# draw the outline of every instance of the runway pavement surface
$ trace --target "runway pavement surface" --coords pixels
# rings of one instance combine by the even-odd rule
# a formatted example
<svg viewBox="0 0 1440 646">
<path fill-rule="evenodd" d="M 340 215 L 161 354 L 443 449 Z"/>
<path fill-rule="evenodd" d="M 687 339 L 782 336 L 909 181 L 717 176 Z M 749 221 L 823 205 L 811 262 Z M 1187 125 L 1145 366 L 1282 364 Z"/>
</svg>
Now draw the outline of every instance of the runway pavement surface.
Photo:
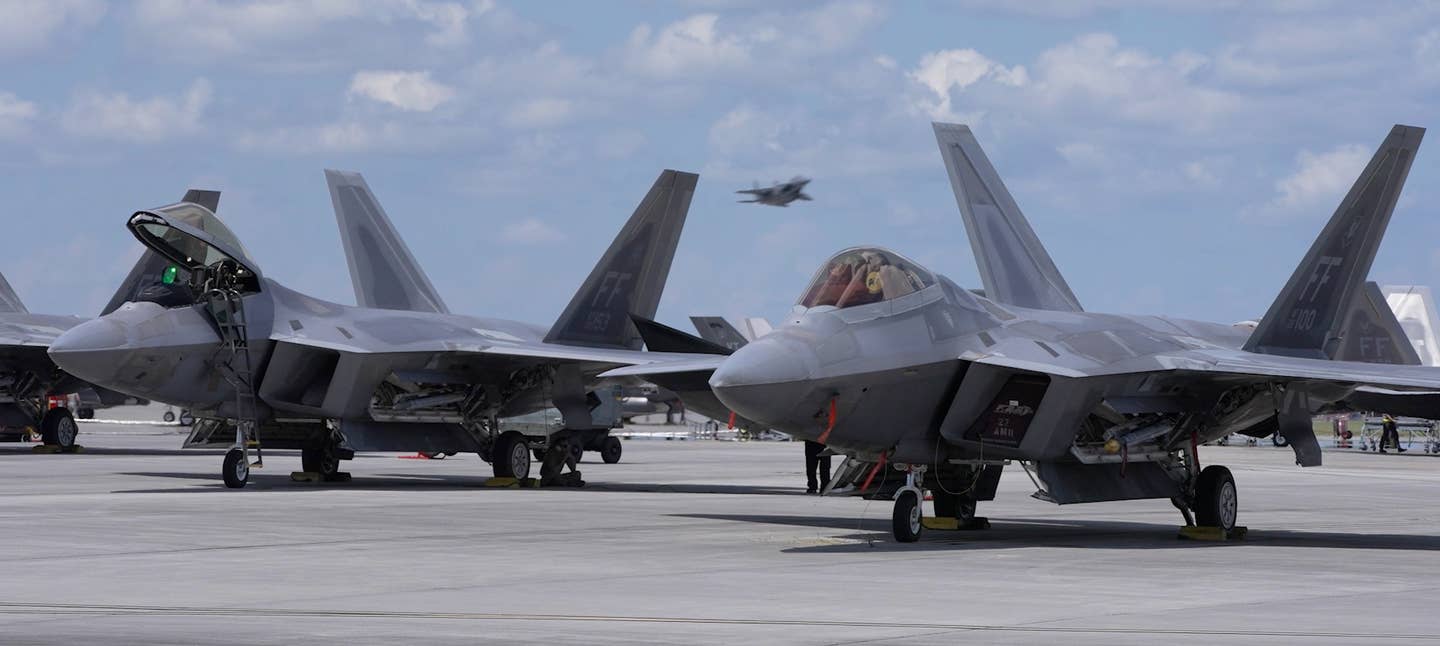
<svg viewBox="0 0 1440 646">
<path fill-rule="evenodd" d="M 321 485 L 290 482 L 299 457 L 273 451 L 245 490 L 225 490 L 219 481 L 220 452 L 181 452 L 175 427 L 84 424 L 81 455 L 40 455 L 19 444 L 0 444 L 0 644 L 153 644 L 442 643 L 867 644 L 992 643 L 1143 644 L 1438 643 L 1440 634 L 1440 457 L 1329 452 L 1323 468 L 1300 470 L 1287 448 L 1206 447 L 1201 461 L 1231 466 L 1240 487 L 1241 521 L 1252 530 L 1244 542 L 1198 544 L 1175 539 L 1179 515 L 1163 500 L 1058 507 L 1028 498 L 1033 488 L 1020 469 L 1007 468 L 998 501 L 981 506 L 995 527 L 980 533 L 927 532 L 919 544 L 898 545 L 889 538 L 889 503 L 804 496 L 800 444 L 641 440 L 626 442 L 623 463 L 605 466 L 591 453 L 580 467 L 590 486 L 577 490 L 485 489 L 488 466 L 472 455 L 431 462 L 370 453 L 346 464 L 353 482 Z"/>
</svg>

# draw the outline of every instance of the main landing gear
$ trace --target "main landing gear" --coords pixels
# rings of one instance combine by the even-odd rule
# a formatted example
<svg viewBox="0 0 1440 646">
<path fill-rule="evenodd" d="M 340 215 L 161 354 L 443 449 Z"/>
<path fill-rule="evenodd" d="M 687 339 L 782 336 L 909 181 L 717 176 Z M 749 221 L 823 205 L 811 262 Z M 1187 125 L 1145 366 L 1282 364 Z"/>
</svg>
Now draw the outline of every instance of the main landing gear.
<svg viewBox="0 0 1440 646">
<path fill-rule="evenodd" d="M 47 410 L 41 420 L 41 434 L 44 445 L 57 446 L 63 451 L 70 451 L 74 449 L 78 432 L 78 426 L 69 409 L 62 407 L 58 407 Z"/>
<path fill-rule="evenodd" d="M 1179 509 L 1184 517 L 1186 526 L 1181 532 L 1182 537 L 1199 538 L 1210 540 L 1221 540 L 1243 535 L 1245 528 L 1237 526 L 1238 514 L 1238 491 L 1234 477 L 1228 468 L 1218 465 L 1210 465 L 1191 477 L 1186 497 L 1172 499 L 1172 503 Z"/>
</svg>

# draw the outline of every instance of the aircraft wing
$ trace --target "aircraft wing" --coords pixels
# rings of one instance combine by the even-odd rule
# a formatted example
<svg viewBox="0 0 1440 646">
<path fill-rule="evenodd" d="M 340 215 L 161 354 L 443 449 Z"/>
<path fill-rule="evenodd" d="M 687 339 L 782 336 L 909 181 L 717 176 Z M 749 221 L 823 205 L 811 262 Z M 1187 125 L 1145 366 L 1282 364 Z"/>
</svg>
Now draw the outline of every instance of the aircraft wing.
<svg viewBox="0 0 1440 646">
<path fill-rule="evenodd" d="M 738 194 L 765 195 L 770 194 L 773 189 L 763 188 L 759 188 L 755 189 L 745 189 L 734 191 Z"/>
<path fill-rule="evenodd" d="M 1198 349 L 1156 354 L 1105 364 L 1092 363 L 1085 360 L 1051 363 L 1024 356 L 991 355 L 961 358 L 981 364 L 1043 373 L 1069 378 L 1103 377 L 1152 374 L 1240 381 L 1320 381 L 1349 386 L 1360 386 L 1397 391 L 1440 391 L 1440 368 L 1287 357 L 1224 349 Z"/>
<path fill-rule="evenodd" d="M 599 376 L 603 378 L 618 377 L 653 377 L 686 373 L 707 372 L 713 372 L 727 357 L 723 355 L 709 355 L 691 356 L 679 355 L 679 357 L 622 367 L 603 372 Z"/>
<path fill-rule="evenodd" d="M 59 335 L 84 321 L 78 317 L 13 313 L 0 316 L 0 346 L 48 348 Z"/>
</svg>

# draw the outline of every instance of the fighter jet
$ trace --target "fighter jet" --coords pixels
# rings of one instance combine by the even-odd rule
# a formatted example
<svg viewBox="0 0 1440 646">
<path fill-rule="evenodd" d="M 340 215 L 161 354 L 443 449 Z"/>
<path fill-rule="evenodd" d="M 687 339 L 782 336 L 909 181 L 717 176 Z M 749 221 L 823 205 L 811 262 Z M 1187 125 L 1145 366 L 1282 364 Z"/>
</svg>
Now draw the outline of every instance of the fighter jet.
<svg viewBox="0 0 1440 646">
<path fill-rule="evenodd" d="M 690 319 L 701 338 L 732 350 L 737 349 L 750 341 L 767 333 L 773 328 L 766 319 L 759 317 L 744 318 L 741 330 L 722 317 L 716 316 L 691 316 Z"/>
<path fill-rule="evenodd" d="M 110 388 L 189 408 L 197 418 L 186 446 L 229 446 L 221 470 L 226 487 L 244 487 L 253 467 L 263 466 L 263 447 L 300 449 L 303 472 L 325 479 L 342 478 L 338 464 L 358 451 L 476 452 L 491 461 L 496 477 L 524 479 L 530 472 L 531 440 L 517 432 L 499 433 L 499 420 L 554 406 L 561 413 L 566 427 L 577 433 L 592 430 L 590 385 L 602 370 L 654 360 L 655 355 L 644 352 L 629 315 L 654 316 L 698 176 L 667 169 L 657 180 L 553 326 L 547 328 L 513 321 L 449 314 L 428 284 L 417 280 L 392 286 L 387 298 L 397 303 L 427 303 L 425 309 L 379 309 L 385 301 L 350 306 L 327 302 L 284 287 L 265 275 L 233 233 L 207 208 L 186 202 L 135 212 L 126 223 L 131 233 L 149 249 L 168 259 L 184 275 L 165 293 L 147 294 L 100 318 L 71 328 L 50 346 L 50 357 L 67 371 Z M 332 198 L 349 211 L 382 213 L 362 183 L 332 183 Z M 371 260 L 388 263 L 408 254 L 383 239 L 357 239 L 359 246 L 372 246 Z M 546 456 L 569 456 L 571 443 L 563 437 L 552 443 Z"/>
<path fill-rule="evenodd" d="M 91 418 L 95 409 L 130 404 L 145 404 L 145 400 L 123 394 L 86 382 L 60 370 L 46 354 L 47 347 L 65 331 L 86 322 L 82 316 L 31 314 L 8 282 L 0 274 L 0 437 L 16 440 L 22 439 L 27 428 L 38 428 L 44 444 L 68 451 L 74 449 L 78 431 L 74 417 Z M 114 309 L 117 299 L 127 298 L 151 284 L 162 281 L 163 265 L 155 255 L 147 253 L 138 260 L 101 315 Z M 188 190 L 182 198 L 183 202 L 206 204 L 211 209 L 217 208 L 220 193 L 216 191 Z M 79 395 L 80 406 L 73 412 L 66 406 L 49 406 L 48 397 L 71 394 Z"/>
<path fill-rule="evenodd" d="M 744 189 L 736 191 L 737 194 L 744 194 L 753 195 L 755 199 L 745 200 L 738 200 L 739 203 L 756 203 L 773 206 L 786 207 L 795 200 L 811 201 L 813 199 L 802 191 L 811 180 L 797 175 L 789 181 L 784 183 L 775 182 L 770 188 L 762 188 L 756 183 L 753 189 Z"/>
<path fill-rule="evenodd" d="M 705 376 L 717 399 L 737 413 L 795 436 L 816 440 L 851 457 L 830 486 L 895 501 L 892 526 L 897 541 L 917 541 L 923 527 L 978 528 L 988 524 L 976 514 L 977 503 L 992 499 L 1004 465 L 1018 461 L 1038 486 L 1036 497 L 1061 504 L 1151 498 L 1171 500 L 1191 524 L 1229 532 L 1237 527 L 1237 483 L 1225 466 L 1199 463 L 1201 443 L 1271 423 L 1287 437 L 1301 467 L 1321 464 L 1321 451 L 1310 424 L 1313 413 L 1352 406 L 1347 400 L 1363 386 L 1395 393 L 1440 391 L 1440 368 L 1331 360 L 1365 280 L 1424 131 L 1418 127 L 1393 128 L 1253 332 L 1233 325 L 1168 318 L 1083 312 L 1066 286 L 1018 271 L 1012 293 L 1041 295 L 1036 307 L 998 303 L 998 283 L 979 296 L 894 251 L 871 247 L 842 250 L 820 268 L 784 324 L 728 356 L 614 369 L 606 376 L 639 376 L 659 383 Z M 1014 206 L 992 177 L 967 164 L 958 169 L 966 201 L 998 211 Z M 925 520 L 919 504 L 928 488 L 934 494 L 936 519 Z"/>
</svg>

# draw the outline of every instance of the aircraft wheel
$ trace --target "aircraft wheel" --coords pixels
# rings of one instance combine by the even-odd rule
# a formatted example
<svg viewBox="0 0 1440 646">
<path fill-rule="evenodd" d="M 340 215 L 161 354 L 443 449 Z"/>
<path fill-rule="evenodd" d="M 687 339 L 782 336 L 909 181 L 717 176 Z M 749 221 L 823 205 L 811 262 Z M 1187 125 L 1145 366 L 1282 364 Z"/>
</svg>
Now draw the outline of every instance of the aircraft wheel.
<svg viewBox="0 0 1440 646">
<path fill-rule="evenodd" d="M 622 456 L 623 448 L 621 441 L 617 438 L 612 436 L 608 436 L 601 442 L 600 452 L 603 462 L 607 464 L 614 464 L 620 462 Z"/>
<path fill-rule="evenodd" d="M 94 408 L 81 408 L 76 411 L 76 416 L 81 419 L 94 419 Z"/>
<path fill-rule="evenodd" d="M 194 422 L 194 416 L 188 411 L 182 411 L 179 415 L 179 423 L 183 426 L 190 427 Z"/>
<path fill-rule="evenodd" d="M 319 474 L 325 479 L 332 479 L 340 470 L 340 459 L 333 450 L 326 449 L 305 449 L 301 451 L 302 471 Z"/>
<path fill-rule="evenodd" d="M 1228 531 L 1235 528 L 1238 512 L 1238 495 L 1234 478 L 1228 468 L 1218 465 L 1212 465 L 1203 469 L 1196 482 L 1196 490 L 1195 511 L 1197 524 L 1201 526 L 1221 528 Z"/>
<path fill-rule="evenodd" d="M 922 513 L 919 498 L 914 491 L 902 491 L 896 500 L 892 518 L 892 527 L 895 538 L 899 542 L 906 543 L 915 542 L 919 539 L 922 529 Z"/>
<path fill-rule="evenodd" d="M 47 411 L 41 420 L 41 432 L 43 443 L 47 445 L 58 446 L 67 450 L 73 448 L 78 434 L 78 427 L 70 411 L 65 408 L 55 408 Z"/>
<path fill-rule="evenodd" d="M 1288 446 L 1288 440 L 1282 434 L 1278 432 L 1272 433 L 1271 437 L 1273 445 L 1277 447 L 1284 447 Z"/>
<path fill-rule="evenodd" d="M 162 416 L 162 420 L 167 423 L 173 423 L 176 418 L 175 412 L 168 410 L 167 409 Z"/>
<path fill-rule="evenodd" d="M 226 487 L 236 489 L 245 487 L 248 482 L 249 466 L 244 454 L 239 448 L 232 448 L 225 454 L 222 470 L 222 476 Z"/>
<path fill-rule="evenodd" d="M 509 478 L 524 479 L 528 477 L 531 465 L 531 451 L 521 433 L 511 431 L 503 434 L 498 438 L 492 451 L 494 475 L 498 478 Z"/>
</svg>

